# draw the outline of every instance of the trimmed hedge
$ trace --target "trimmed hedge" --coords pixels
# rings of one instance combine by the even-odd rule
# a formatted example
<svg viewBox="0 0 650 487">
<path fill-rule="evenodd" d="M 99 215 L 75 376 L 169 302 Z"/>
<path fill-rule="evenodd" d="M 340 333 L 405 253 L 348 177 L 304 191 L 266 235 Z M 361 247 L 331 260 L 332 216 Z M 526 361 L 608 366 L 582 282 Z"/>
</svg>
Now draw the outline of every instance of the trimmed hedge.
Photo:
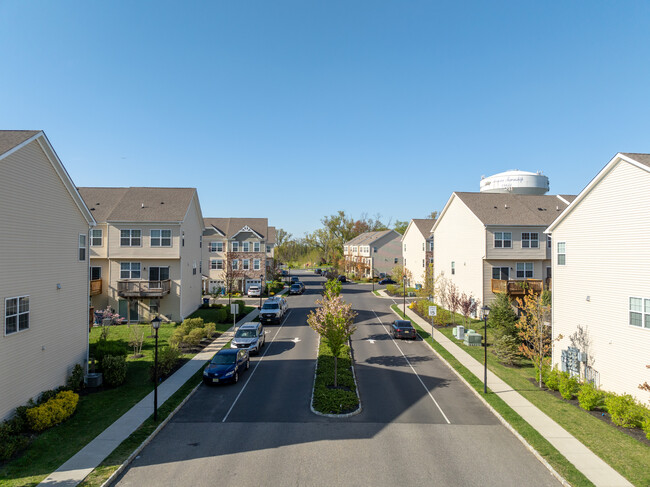
<svg viewBox="0 0 650 487">
<path fill-rule="evenodd" d="M 126 379 L 127 369 L 126 358 L 123 356 L 114 356 L 108 355 L 104 357 L 102 363 L 103 377 L 105 382 L 110 386 L 115 387 L 124 383 Z"/>
<path fill-rule="evenodd" d="M 53 398 L 41 405 L 27 410 L 26 414 L 28 423 L 31 429 L 38 432 L 42 431 L 62 422 L 68 418 L 75 412 L 79 399 L 79 395 L 71 391 L 62 391 Z"/>
</svg>

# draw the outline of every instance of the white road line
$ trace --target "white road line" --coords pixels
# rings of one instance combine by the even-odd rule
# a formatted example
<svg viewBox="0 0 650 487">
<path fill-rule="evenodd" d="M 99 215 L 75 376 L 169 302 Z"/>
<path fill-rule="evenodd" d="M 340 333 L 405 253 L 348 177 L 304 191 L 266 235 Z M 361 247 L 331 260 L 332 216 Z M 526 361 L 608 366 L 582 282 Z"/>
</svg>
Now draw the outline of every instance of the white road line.
<svg viewBox="0 0 650 487">
<path fill-rule="evenodd" d="M 252 378 L 255 372 L 264 358 L 270 347 L 271 346 L 267 346 L 265 351 L 262 355 L 260 359 L 256 364 L 253 370 L 249 375 L 248 379 L 236 397 L 228 411 L 221 422 L 223 423 L 226 421 L 229 415 L 248 384 Z M 291 312 L 290 309 L 282 322 L 275 335 L 271 341 L 269 345 L 272 344 L 277 337 L 279 333 Z"/>
<path fill-rule="evenodd" d="M 421 378 L 412 365 L 393 337 L 388 331 L 386 327 L 373 309 L 373 312 L 380 323 L 395 345 L 402 355 L 405 360 L 424 388 L 429 396 L 432 400 L 448 424 L 451 424 L 450 420 L 447 417 L 429 390 L 424 383 Z"/>
</svg>

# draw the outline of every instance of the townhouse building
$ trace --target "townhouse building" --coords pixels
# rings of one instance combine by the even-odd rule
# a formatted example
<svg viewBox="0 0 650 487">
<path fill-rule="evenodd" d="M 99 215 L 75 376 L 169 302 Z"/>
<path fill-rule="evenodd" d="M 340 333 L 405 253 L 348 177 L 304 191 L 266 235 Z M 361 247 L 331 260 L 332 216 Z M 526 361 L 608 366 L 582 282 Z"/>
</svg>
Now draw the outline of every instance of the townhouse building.
<svg viewBox="0 0 650 487">
<path fill-rule="evenodd" d="M 375 277 L 389 274 L 394 266 L 402 263 L 401 240 L 401 235 L 394 230 L 383 230 L 385 231 L 366 232 L 357 236 L 344 244 L 343 250 L 344 268 L 345 272 L 366 278 L 371 276 Z"/>
<path fill-rule="evenodd" d="M 3 321 L 3 332 L 0 336 L 0 420 L 9 417 L 15 409 L 46 390 L 64 385 L 75 364 L 88 365 L 88 314 L 89 282 L 88 231 L 96 222 L 43 131 L 0 131 L 0 295 L 0 315 Z"/>
<path fill-rule="evenodd" d="M 647 405 L 650 393 L 637 387 L 644 382 L 650 383 L 649 355 L 650 345 L 650 233 L 650 193 L 650 154 L 617 153 L 547 230 L 553 237 L 553 283 L 552 304 L 553 364 L 606 390 L 622 394 L 630 394 Z"/>
<path fill-rule="evenodd" d="M 455 284 L 460 292 L 471 295 L 483 305 L 494 301 L 496 293 L 505 293 L 512 297 L 523 296 L 526 288 L 538 293 L 551 288 L 551 238 L 544 233 L 547 228 L 576 197 L 569 195 L 542 195 L 454 192 L 432 228 L 435 240 L 434 259 L 436 276 L 443 276 Z"/>
<path fill-rule="evenodd" d="M 274 270 L 274 250 L 276 242 L 276 227 L 268 226 L 268 218 L 205 218 L 203 231 L 204 247 L 203 251 L 204 269 L 204 293 L 211 293 L 229 290 L 236 292 L 247 293 L 250 286 L 263 284 L 267 278 L 270 278 Z"/>
<path fill-rule="evenodd" d="M 412 287 L 424 285 L 425 281 L 432 278 L 431 268 L 433 261 L 433 235 L 432 228 L 436 219 L 412 219 L 409 223 L 405 232 L 401 239 L 403 265 L 408 271 L 409 278 L 407 285 Z"/>
<path fill-rule="evenodd" d="M 202 294 L 202 240 L 203 220 L 196 188 L 127 187 L 119 188 L 85 187 L 78 190 L 98 223 L 89 236 L 90 247 L 91 305 L 95 311 L 111 307 L 130 322 L 150 321 L 156 316 L 169 321 L 181 321 L 200 306 Z"/>
</svg>

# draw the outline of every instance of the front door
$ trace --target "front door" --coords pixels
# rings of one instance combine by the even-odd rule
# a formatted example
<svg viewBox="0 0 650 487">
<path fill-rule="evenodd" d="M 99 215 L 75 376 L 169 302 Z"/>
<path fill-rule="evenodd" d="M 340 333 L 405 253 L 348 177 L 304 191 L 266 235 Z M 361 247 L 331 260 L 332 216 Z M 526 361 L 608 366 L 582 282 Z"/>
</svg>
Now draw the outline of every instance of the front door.
<svg viewBox="0 0 650 487">
<path fill-rule="evenodd" d="M 128 301 L 123 299 L 119 299 L 121 300 L 118 300 L 118 313 L 121 318 L 124 318 L 128 320 Z"/>
<path fill-rule="evenodd" d="M 139 320 L 139 311 L 138 313 L 139 305 L 139 301 L 135 299 L 131 300 L 129 300 L 129 314 L 128 318 L 129 322 L 138 322 Z"/>
</svg>

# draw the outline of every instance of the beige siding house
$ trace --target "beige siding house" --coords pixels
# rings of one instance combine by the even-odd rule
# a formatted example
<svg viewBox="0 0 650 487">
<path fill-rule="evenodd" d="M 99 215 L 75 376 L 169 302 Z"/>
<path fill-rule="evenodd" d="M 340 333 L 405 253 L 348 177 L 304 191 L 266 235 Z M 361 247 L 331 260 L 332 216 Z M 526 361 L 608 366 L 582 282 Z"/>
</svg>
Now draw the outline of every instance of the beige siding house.
<svg viewBox="0 0 650 487">
<path fill-rule="evenodd" d="M 111 307 L 130 322 L 149 321 L 157 316 L 170 321 L 181 321 L 201 305 L 202 285 L 202 216 L 196 188 L 145 188 L 141 187 L 119 188 L 88 187 L 78 189 L 98 223 L 90 234 L 91 305 L 95 311 Z"/>
<path fill-rule="evenodd" d="M 40 131 L 0 131 L 0 287 L 0 312 L 4 330 L 0 338 L 0 420 L 10 416 L 13 410 L 41 392 L 64 384 L 75 364 L 87 365 L 88 341 L 88 297 L 89 293 L 87 237 L 89 228 L 96 223 L 44 133 Z"/>
<path fill-rule="evenodd" d="M 461 292 L 472 296 L 483 304 L 488 304 L 495 299 L 495 293 L 506 293 L 514 297 L 523 295 L 523 288 L 528 287 L 539 293 L 551 285 L 551 248 L 544 231 L 575 197 L 567 195 L 533 195 L 454 192 L 433 227 L 435 243 L 434 250 L 435 274 L 451 280 Z"/>
<path fill-rule="evenodd" d="M 383 231 L 367 232 L 359 235 L 344 244 L 344 250 L 343 255 L 345 263 L 345 272 L 354 274 L 360 277 L 380 276 L 389 274 L 394 266 L 402 263 L 401 240 L 401 235 L 394 230 L 385 230 Z"/>
<path fill-rule="evenodd" d="M 553 238 L 553 267 L 552 322 L 554 339 L 562 335 L 562 339 L 554 343 L 552 359 L 554 365 L 578 374 L 605 390 L 630 394 L 647 404 L 650 394 L 637 388 L 639 384 L 650 381 L 650 354 L 650 213 L 650 154 L 635 154 L 619 153 L 610 161 L 548 229 Z"/>
<path fill-rule="evenodd" d="M 247 292 L 249 287 L 253 285 L 259 285 L 270 275 L 274 265 L 274 252 L 276 237 L 276 227 L 268 226 L 268 218 L 205 218 L 203 230 L 203 249 L 204 293 L 211 293 L 232 287 L 232 291 Z"/>
<path fill-rule="evenodd" d="M 433 264 L 433 234 L 431 231 L 436 219 L 412 219 L 401 239 L 403 264 L 406 269 L 411 273 L 411 282 L 406 284 L 410 286 L 423 285 L 426 278 L 430 278 L 429 273 L 429 264 Z"/>
</svg>

